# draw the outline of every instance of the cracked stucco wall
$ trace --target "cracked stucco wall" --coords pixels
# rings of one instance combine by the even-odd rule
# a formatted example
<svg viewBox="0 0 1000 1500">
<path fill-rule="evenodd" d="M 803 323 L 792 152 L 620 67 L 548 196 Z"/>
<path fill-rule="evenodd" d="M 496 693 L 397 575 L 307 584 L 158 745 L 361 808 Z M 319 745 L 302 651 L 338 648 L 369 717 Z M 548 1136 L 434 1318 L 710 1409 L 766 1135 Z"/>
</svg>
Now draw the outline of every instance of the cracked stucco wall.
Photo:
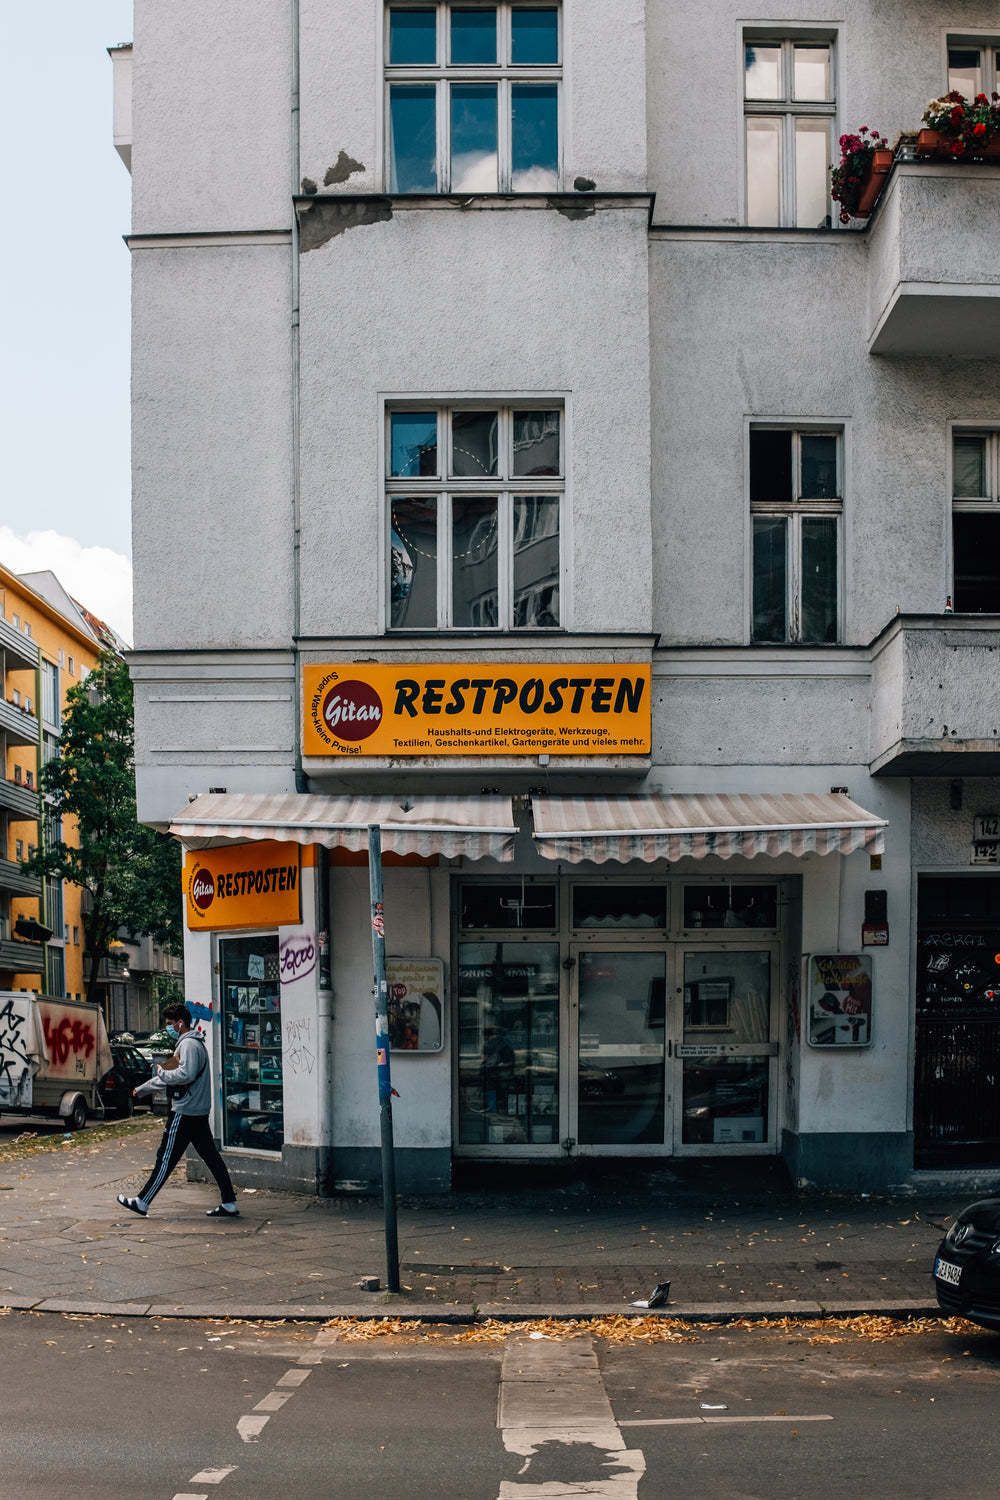
<svg viewBox="0 0 1000 1500">
<path fill-rule="evenodd" d="M 565 527 L 576 591 L 573 626 L 585 630 L 646 630 L 649 623 L 648 325 L 645 208 L 641 205 L 571 222 L 547 208 L 524 214 L 495 210 L 397 210 L 391 222 L 355 228 L 302 257 L 302 614 L 304 634 L 377 634 L 381 628 L 379 535 L 383 502 L 376 477 L 383 394 L 481 392 L 566 393 L 571 453 Z"/>
</svg>

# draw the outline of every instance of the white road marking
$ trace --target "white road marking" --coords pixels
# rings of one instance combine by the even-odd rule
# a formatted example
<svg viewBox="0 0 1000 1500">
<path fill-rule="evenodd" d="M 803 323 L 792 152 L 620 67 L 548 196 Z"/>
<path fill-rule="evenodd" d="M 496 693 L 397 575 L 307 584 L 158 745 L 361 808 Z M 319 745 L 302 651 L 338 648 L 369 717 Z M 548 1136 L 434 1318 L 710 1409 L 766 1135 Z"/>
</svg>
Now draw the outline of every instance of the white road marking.
<svg viewBox="0 0 1000 1500">
<path fill-rule="evenodd" d="M 250 1415 L 240 1418 L 237 1424 L 237 1430 L 244 1443 L 256 1442 L 270 1417 L 266 1415 L 255 1416 Z"/>
<path fill-rule="evenodd" d="M 622 1427 L 681 1425 L 728 1425 L 746 1423 L 801 1423 L 834 1420 L 831 1414 L 811 1414 L 798 1416 L 776 1415 L 751 1415 L 708 1417 L 695 1416 L 674 1418 L 652 1419 L 624 1420 L 618 1424 Z"/>
<path fill-rule="evenodd" d="M 339 1341 L 339 1332 L 335 1329 L 324 1328 L 319 1330 L 313 1342 L 313 1347 L 298 1357 L 296 1364 L 301 1365 L 315 1365 L 323 1362 L 323 1349 Z"/>
<path fill-rule="evenodd" d="M 276 1387 L 298 1387 L 306 1380 L 311 1372 L 309 1369 L 293 1369 L 286 1372 L 276 1383 Z"/>
<path fill-rule="evenodd" d="M 179 1493 L 174 1495 L 173 1500 L 209 1500 L 208 1494 L 199 1494 Z"/>
<path fill-rule="evenodd" d="M 573 1496 L 595 1500 L 637 1500 L 639 1481 L 646 1468 L 642 1450 L 627 1450 L 604 1389 L 591 1339 L 566 1342 L 511 1341 L 503 1360 L 498 1421 L 506 1450 L 526 1459 L 521 1471 L 526 1478 L 502 1482 L 497 1500 L 573 1500 Z M 584 1445 L 591 1450 L 580 1462 L 592 1470 L 594 1448 L 603 1453 L 602 1467 L 615 1471 L 602 1478 L 573 1481 L 569 1457 L 566 1481 L 532 1484 L 530 1477 L 531 1461 L 543 1444 Z"/>
<path fill-rule="evenodd" d="M 273 1390 L 253 1407 L 254 1411 L 274 1412 L 279 1410 L 291 1397 L 294 1392 Z"/>
<path fill-rule="evenodd" d="M 230 1473 L 234 1472 L 237 1465 L 214 1469 L 204 1469 L 192 1477 L 191 1482 L 203 1484 L 217 1484 L 222 1482 Z"/>
</svg>

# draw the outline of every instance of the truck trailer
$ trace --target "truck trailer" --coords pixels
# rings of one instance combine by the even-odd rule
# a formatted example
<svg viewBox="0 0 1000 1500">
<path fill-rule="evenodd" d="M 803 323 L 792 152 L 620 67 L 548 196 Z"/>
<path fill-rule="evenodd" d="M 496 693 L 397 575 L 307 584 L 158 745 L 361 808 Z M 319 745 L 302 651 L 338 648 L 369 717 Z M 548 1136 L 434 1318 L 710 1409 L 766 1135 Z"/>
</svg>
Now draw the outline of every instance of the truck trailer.
<svg viewBox="0 0 1000 1500">
<path fill-rule="evenodd" d="M 72 1131 L 83 1129 L 90 1114 L 105 1117 L 99 1091 L 100 1081 L 114 1065 L 101 1006 L 23 991 L 0 992 L 0 1113 L 39 1114 L 65 1120 Z"/>
</svg>

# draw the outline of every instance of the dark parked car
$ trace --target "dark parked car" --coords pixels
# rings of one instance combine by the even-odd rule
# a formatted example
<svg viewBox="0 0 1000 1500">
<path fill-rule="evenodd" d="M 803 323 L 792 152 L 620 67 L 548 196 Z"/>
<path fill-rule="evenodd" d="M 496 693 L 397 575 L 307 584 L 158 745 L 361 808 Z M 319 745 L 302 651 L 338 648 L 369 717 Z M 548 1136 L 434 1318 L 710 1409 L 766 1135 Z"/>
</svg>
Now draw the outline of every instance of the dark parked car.
<svg viewBox="0 0 1000 1500">
<path fill-rule="evenodd" d="M 957 1216 L 939 1246 L 934 1265 L 935 1286 L 939 1305 L 948 1316 L 960 1316 L 987 1328 L 1000 1331 L 1000 1198 L 991 1198 L 974 1203 Z"/>
<path fill-rule="evenodd" d="M 110 1044 L 113 1066 L 100 1082 L 99 1089 L 100 1097 L 106 1111 L 112 1111 L 122 1118 L 129 1118 L 135 1106 L 132 1090 L 147 1080 L 152 1076 L 152 1066 L 134 1044 L 113 1040 Z"/>
</svg>

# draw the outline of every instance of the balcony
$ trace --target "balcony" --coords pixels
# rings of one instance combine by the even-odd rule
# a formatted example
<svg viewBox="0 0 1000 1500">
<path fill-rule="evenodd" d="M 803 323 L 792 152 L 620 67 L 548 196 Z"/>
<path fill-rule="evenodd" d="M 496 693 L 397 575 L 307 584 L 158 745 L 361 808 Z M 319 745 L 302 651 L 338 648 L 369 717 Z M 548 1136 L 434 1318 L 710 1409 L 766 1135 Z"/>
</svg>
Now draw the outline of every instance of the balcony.
<svg viewBox="0 0 1000 1500">
<path fill-rule="evenodd" d="M 0 730 L 6 731 L 8 745 L 37 745 L 39 740 L 38 721 L 34 714 L 0 697 Z"/>
<path fill-rule="evenodd" d="M 13 815 L 18 820 L 38 821 L 40 812 L 39 796 L 38 792 L 19 783 L 0 777 L 0 808 Z"/>
<path fill-rule="evenodd" d="M 0 972 L 7 972 L 15 974 L 44 974 L 45 963 L 43 945 L 38 943 L 0 938 Z"/>
<path fill-rule="evenodd" d="M 911 776 L 1000 775 L 1000 616 L 902 615 L 895 617 L 872 644 L 872 718 L 869 763 L 872 774 Z"/>
<path fill-rule="evenodd" d="M 41 891 L 41 882 L 39 878 L 22 872 L 20 865 L 15 861 L 0 858 L 0 890 L 19 896 L 38 896 Z"/>
<path fill-rule="evenodd" d="M 995 251 L 1000 235 L 1000 164 L 897 161 L 871 226 L 869 284 L 869 351 L 873 354 L 900 357 L 925 356 L 996 360 L 1000 354 L 1000 262 Z"/>
<path fill-rule="evenodd" d="M 24 634 L 6 619 L 0 618 L 0 648 L 4 652 L 7 670 L 37 669 L 39 662 L 39 654 L 38 647 L 31 637 Z"/>
</svg>

